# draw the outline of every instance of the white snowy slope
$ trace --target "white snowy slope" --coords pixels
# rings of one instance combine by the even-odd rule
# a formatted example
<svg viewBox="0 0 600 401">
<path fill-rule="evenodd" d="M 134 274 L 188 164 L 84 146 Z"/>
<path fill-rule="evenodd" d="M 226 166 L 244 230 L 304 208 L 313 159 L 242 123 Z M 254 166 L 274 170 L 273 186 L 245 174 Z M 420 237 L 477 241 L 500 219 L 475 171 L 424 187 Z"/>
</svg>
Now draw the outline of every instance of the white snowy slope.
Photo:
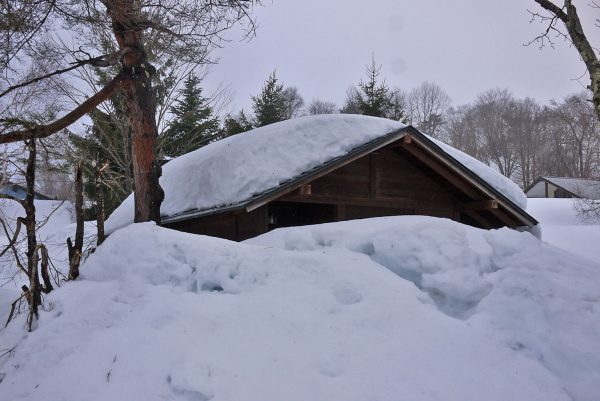
<svg viewBox="0 0 600 401">
<path fill-rule="evenodd" d="M 337 157 L 342 156 L 361 145 L 404 127 L 400 122 L 385 119 L 359 115 L 339 114 L 301 117 L 262 127 L 218 141 L 170 161 L 164 165 L 160 183 L 165 193 L 165 198 L 160 211 L 165 217 L 195 209 L 201 210 L 212 209 L 245 201 L 254 195 L 276 187 L 280 184 Z M 474 172 L 522 208 L 526 208 L 526 197 L 517 185 L 491 168 L 471 157 L 436 140 L 442 149 Z M 133 222 L 133 196 L 131 195 L 112 213 L 106 223 L 106 231 L 110 232 Z"/>
<path fill-rule="evenodd" d="M 34 200 L 36 210 L 37 242 L 46 246 L 52 262 L 52 268 L 58 269 L 65 275 L 68 270 L 68 253 L 65 240 L 70 237 L 74 240 L 75 228 L 75 221 L 74 208 L 71 202 L 67 201 L 43 200 Z M 24 275 L 18 273 L 18 269 L 14 261 L 14 257 L 11 252 L 7 252 L 0 259 L 0 287 L 9 288 L 20 288 L 21 284 L 28 284 L 28 278 Z M 16 227 L 16 218 L 25 216 L 24 209 L 19 203 L 12 200 L 2 199 L 0 203 L 0 218 L 7 222 L 9 232 L 11 236 Z M 94 222 L 86 222 L 85 228 L 84 249 L 93 241 L 96 231 Z M 20 232 L 20 238 L 17 244 L 18 252 L 23 256 L 26 251 L 26 231 L 23 225 Z M 0 229 L 0 249 L 4 249 L 9 240 L 2 229 Z"/>
<path fill-rule="evenodd" d="M 44 312 L 34 332 L 25 335 L 23 316 L 0 332 L 0 350 L 16 347 L 11 356 L 0 359 L 0 395 L 6 400 L 213 400 L 217 401 L 396 400 L 492 401 L 497 400 L 595 400 L 600 398 L 600 288 L 600 270 L 571 259 L 569 254 L 541 243 L 528 234 L 507 230 L 489 232 L 468 227 L 448 220 L 415 216 L 372 219 L 275 231 L 245 244 L 172 231 L 149 224 L 136 224 L 115 232 L 82 266 L 82 278 L 48 295 L 49 310 Z"/>
<path fill-rule="evenodd" d="M 49 235 L 54 232 L 57 228 L 62 228 L 67 225 L 74 222 L 74 211 L 73 206 L 70 201 L 47 200 L 34 200 L 34 204 L 36 209 L 36 218 L 39 228 L 39 235 L 44 236 Z M 18 202 L 8 199 L 0 199 L 0 218 L 4 219 L 9 224 L 11 231 L 15 229 L 17 217 L 25 217 L 24 209 Z M 0 237 L 5 237 L 3 230 L 0 230 Z"/>
<path fill-rule="evenodd" d="M 536 361 L 555 374 L 566 391 L 573 399 L 582 401 L 600 400 L 600 285 L 600 264 L 586 260 L 539 241 L 527 233 L 519 233 L 508 228 L 489 231 L 477 229 L 448 220 L 417 216 L 403 216 L 276 230 L 246 242 L 302 252 L 310 250 L 327 254 L 341 248 L 360 254 L 367 254 L 370 259 L 412 282 L 425 293 L 432 297 L 440 311 L 464 321 L 475 332 L 488 332 L 490 340 L 498 341 L 517 352 Z M 541 394 L 535 400 L 545 399 Z"/>
<path fill-rule="evenodd" d="M 578 214 L 575 205 L 578 199 L 544 198 L 529 198 L 527 212 L 539 221 L 542 229 L 542 239 L 551 244 L 580 256 L 585 257 L 593 261 L 600 261 L 600 221 L 592 219 L 585 219 Z"/>
</svg>

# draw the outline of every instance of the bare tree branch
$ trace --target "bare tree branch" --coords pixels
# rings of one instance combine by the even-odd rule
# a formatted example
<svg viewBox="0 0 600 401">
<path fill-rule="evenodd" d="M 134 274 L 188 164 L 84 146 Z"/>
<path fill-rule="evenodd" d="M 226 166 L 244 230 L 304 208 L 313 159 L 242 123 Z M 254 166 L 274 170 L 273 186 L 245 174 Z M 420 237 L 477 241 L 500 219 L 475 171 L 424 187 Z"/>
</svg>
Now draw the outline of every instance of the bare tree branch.
<svg viewBox="0 0 600 401">
<path fill-rule="evenodd" d="M 47 125 L 40 125 L 25 129 L 9 132 L 4 134 L 0 134 L 0 144 L 26 140 L 34 138 L 38 139 L 47 137 L 67 127 L 86 114 L 90 112 L 101 103 L 109 98 L 120 88 L 122 83 L 126 80 L 127 74 L 121 73 L 114 78 L 103 88 L 100 91 L 89 98 L 76 108 L 61 118 Z"/>
</svg>

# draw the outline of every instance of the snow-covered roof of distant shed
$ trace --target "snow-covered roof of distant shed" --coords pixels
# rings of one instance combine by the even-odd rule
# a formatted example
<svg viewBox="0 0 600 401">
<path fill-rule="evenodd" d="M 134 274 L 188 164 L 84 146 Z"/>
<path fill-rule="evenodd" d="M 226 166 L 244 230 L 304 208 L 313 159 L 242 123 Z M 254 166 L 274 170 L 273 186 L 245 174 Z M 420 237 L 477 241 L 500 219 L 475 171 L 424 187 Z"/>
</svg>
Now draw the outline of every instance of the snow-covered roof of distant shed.
<svg viewBox="0 0 600 401">
<path fill-rule="evenodd" d="M 541 178 L 552 183 L 557 186 L 562 188 L 579 197 L 590 199 L 600 199 L 600 180 L 580 178 L 564 177 L 556 177 L 546 176 Z"/>
<path fill-rule="evenodd" d="M 243 205 L 259 195 L 276 188 L 335 159 L 343 157 L 357 149 L 403 131 L 407 126 L 399 122 L 386 119 L 359 115 L 338 114 L 301 117 L 262 127 L 218 141 L 172 160 L 164 165 L 160 183 L 166 195 L 161 207 L 161 214 L 167 218 L 183 214 L 206 212 Z M 522 210 L 526 208 L 527 199 L 523 192 L 514 182 L 472 157 L 430 137 L 424 136 L 450 157 L 484 181 L 492 188 Z M 112 214 L 106 223 L 107 233 L 133 222 L 134 206 L 132 194 Z"/>
</svg>

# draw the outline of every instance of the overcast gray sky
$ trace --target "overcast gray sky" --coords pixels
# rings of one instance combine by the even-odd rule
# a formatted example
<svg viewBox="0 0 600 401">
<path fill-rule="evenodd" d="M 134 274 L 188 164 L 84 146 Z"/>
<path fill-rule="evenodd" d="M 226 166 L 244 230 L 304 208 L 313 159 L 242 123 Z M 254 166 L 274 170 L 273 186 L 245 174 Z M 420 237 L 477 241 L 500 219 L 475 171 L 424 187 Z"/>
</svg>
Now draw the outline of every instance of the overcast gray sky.
<svg viewBox="0 0 600 401">
<path fill-rule="evenodd" d="M 531 96 L 543 103 L 583 89 L 582 84 L 587 84 L 586 70 L 575 49 L 558 39 L 556 47 L 539 50 L 538 45 L 522 46 L 543 31 L 544 25 L 531 22 L 527 9 L 539 10 L 534 0 L 373 0 L 369 1 L 349 0 L 264 0 L 264 6 L 254 9 L 258 25 L 256 36 L 250 43 L 238 41 L 235 34 L 230 35 L 234 40 L 215 53 L 220 59 L 206 79 L 206 86 L 210 88 L 221 82 L 229 84 L 235 93 L 231 108 L 233 112 L 242 108 L 251 111 L 250 96 L 258 92 L 269 73 L 275 69 L 285 84 L 297 87 L 307 103 L 315 97 L 342 105 L 347 87 L 357 83 L 364 75 L 364 68 L 374 54 L 377 63 L 383 65 L 382 72 L 390 86 L 409 90 L 426 80 L 438 83 L 447 91 L 455 105 L 471 102 L 479 92 L 495 87 L 508 88 L 518 97 Z M 600 13 L 590 8 L 586 0 L 575 0 L 591 39 L 600 38 L 600 29 L 593 26 L 593 21 Z"/>
</svg>

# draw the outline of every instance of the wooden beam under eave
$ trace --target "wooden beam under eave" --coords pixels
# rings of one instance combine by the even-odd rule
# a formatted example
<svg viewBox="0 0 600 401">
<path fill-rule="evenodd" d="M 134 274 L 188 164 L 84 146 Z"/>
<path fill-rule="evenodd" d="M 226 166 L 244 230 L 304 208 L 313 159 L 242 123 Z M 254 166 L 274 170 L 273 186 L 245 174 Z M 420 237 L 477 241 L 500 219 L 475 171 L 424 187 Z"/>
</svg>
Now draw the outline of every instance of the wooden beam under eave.
<svg viewBox="0 0 600 401">
<path fill-rule="evenodd" d="M 476 211 L 483 210 L 498 209 L 499 205 L 498 201 L 495 198 L 490 200 L 486 200 L 469 202 L 462 204 L 462 210 L 464 211 L 471 210 Z"/>
<path fill-rule="evenodd" d="M 342 197 L 323 195 L 309 195 L 287 194 L 277 199 L 277 201 L 303 203 L 326 204 L 339 204 L 355 206 L 382 207 L 386 207 L 400 209 L 415 209 L 415 199 L 406 197 L 388 198 L 379 198 L 375 199 L 354 197 Z"/>
</svg>

